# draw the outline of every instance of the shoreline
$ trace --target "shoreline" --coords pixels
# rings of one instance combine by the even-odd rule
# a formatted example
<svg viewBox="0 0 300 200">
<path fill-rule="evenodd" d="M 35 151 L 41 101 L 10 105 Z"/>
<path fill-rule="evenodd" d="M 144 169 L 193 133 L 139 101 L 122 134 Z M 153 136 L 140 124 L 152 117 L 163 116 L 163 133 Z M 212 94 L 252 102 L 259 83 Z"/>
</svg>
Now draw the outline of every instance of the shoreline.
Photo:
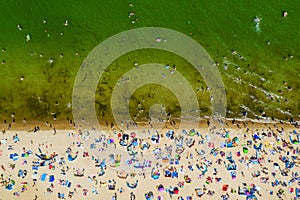
<svg viewBox="0 0 300 200">
<path fill-rule="evenodd" d="M 42 130 L 73 130 L 80 129 L 81 125 L 78 126 L 76 123 L 65 120 L 54 120 L 47 123 L 42 121 L 37 121 L 31 120 L 29 121 L 16 123 L 0 123 L 0 130 L 3 131 L 12 130 L 29 131 L 27 132 L 33 131 L 34 127 L 38 127 Z M 298 128 L 300 127 L 300 120 L 289 121 L 285 121 L 274 119 L 276 120 L 266 119 L 262 119 L 240 118 L 226 118 L 220 126 L 228 127 L 234 127 L 241 124 L 245 126 L 245 123 L 247 126 L 250 125 L 252 129 L 254 125 L 259 127 L 263 125 L 285 125 L 289 127 L 293 127 Z M 176 119 L 165 120 L 164 122 L 159 122 L 162 124 L 164 123 L 165 127 L 174 128 L 178 127 L 178 124 L 180 124 L 180 119 L 176 118 Z M 207 123 L 213 119 L 209 117 L 205 117 L 200 119 L 199 118 L 199 122 L 198 126 L 202 128 L 208 127 Z M 101 129 L 106 130 L 110 130 L 111 121 L 101 121 L 99 122 Z M 135 129 L 144 128 L 148 126 L 149 128 L 149 122 L 143 121 L 139 121 L 141 122 L 136 122 L 137 126 L 133 128 Z M 127 129 L 125 126 L 123 127 L 119 127 L 119 129 Z M 175 121 L 175 126 L 171 124 Z M 87 126 L 87 123 L 81 123 Z M 96 127 L 92 125 L 88 125 L 91 127 Z M 108 127 L 106 123 L 106 122 L 108 122 Z M 113 126 L 116 126 L 115 122 Z"/>
</svg>

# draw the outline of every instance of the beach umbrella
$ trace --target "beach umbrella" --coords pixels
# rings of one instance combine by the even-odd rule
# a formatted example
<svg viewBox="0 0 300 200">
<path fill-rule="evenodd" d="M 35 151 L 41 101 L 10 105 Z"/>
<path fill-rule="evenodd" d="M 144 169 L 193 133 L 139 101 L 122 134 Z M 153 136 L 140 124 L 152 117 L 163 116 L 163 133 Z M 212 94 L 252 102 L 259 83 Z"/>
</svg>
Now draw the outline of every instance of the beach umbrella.
<svg viewBox="0 0 300 200">
<path fill-rule="evenodd" d="M 223 191 L 227 191 L 229 186 L 230 185 L 225 184 L 227 185 L 223 185 L 222 188 Z"/>
<path fill-rule="evenodd" d="M 159 192 L 164 192 L 164 187 L 161 183 L 157 188 Z"/>
<path fill-rule="evenodd" d="M 249 150 L 248 149 L 247 147 L 243 147 L 243 153 L 247 154 Z"/>
<path fill-rule="evenodd" d="M 234 137 L 232 140 L 233 142 L 238 143 L 239 142 L 239 138 L 238 137 Z"/>
<path fill-rule="evenodd" d="M 137 137 L 136 136 L 136 133 L 134 132 L 132 132 L 130 136 L 133 138 Z"/>
<path fill-rule="evenodd" d="M 229 135 L 229 132 L 226 132 L 225 137 L 227 138 L 231 137 Z"/>
<path fill-rule="evenodd" d="M 173 191 L 175 193 L 173 194 L 178 194 L 179 192 L 179 191 L 178 187 L 175 187 Z"/>
<path fill-rule="evenodd" d="M 198 132 L 194 129 L 192 129 L 190 130 L 188 135 L 191 136 L 195 136 L 197 133 Z"/>
<path fill-rule="evenodd" d="M 273 165 L 275 169 L 279 169 L 279 164 L 278 163 L 274 163 Z"/>
</svg>

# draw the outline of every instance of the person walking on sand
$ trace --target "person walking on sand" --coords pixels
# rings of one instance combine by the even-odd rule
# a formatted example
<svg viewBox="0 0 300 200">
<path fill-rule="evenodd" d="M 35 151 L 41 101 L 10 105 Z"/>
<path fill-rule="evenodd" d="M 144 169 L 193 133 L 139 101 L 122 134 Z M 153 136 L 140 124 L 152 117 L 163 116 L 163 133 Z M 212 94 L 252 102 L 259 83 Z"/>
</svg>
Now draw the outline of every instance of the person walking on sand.
<svg viewBox="0 0 300 200">
<path fill-rule="evenodd" d="M 132 191 L 130 194 L 130 200 L 135 200 L 136 198 L 134 193 Z"/>
<path fill-rule="evenodd" d="M 115 193 L 113 197 L 112 195 L 112 200 L 117 200 L 117 193 Z"/>
</svg>

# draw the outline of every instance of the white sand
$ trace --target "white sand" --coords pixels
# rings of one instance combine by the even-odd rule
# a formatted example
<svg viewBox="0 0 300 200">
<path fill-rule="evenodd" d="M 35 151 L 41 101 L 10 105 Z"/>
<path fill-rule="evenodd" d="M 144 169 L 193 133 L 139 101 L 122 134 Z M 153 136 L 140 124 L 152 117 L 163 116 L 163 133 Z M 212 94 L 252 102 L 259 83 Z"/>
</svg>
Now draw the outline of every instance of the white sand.
<svg viewBox="0 0 300 200">
<path fill-rule="evenodd" d="M 98 186 L 93 182 L 89 182 L 88 177 L 95 174 L 100 171 L 100 167 L 96 168 L 91 156 L 83 158 L 83 151 L 90 151 L 86 141 L 73 130 L 58 130 L 56 135 L 53 135 L 53 131 L 40 131 L 37 133 L 22 131 L 10 131 L 0 135 L 0 139 L 7 139 L 7 144 L 1 144 L 0 150 L 2 150 L 1 163 L 5 167 L 6 171 L 0 170 L 4 174 L 4 178 L 10 176 L 16 183 L 14 189 L 11 191 L 4 190 L 4 186 L 0 188 L 0 199 L 10 199 L 14 198 L 30 200 L 35 198 L 35 194 L 40 199 L 57 199 L 58 192 L 63 193 L 67 199 L 68 191 L 73 191 L 77 184 L 81 184 L 83 188 L 76 188 L 77 192 L 72 199 L 111 199 L 116 191 L 118 199 L 130 199 L 130 192 L 134 192 L 137 200 L 145 199 L 144 194 L 152 190 L 156 200 L 158 195 L 166 199 L 170 199 L 168 192 L 157 192 L 156 186 L 162 183 L 166 188 L 170 186 L 177 187 L 177 183 L 184 181 L 183 174 L 179 173 L 179 178 L 165 178 L 162 169 L 160 168 L 161 177 L 157 180 L 153 180 L 150 175 L 151 168 L 145 169 L 146 178 L 138 175 L 133 178 L 129 176 L 126 180 L 118 178 L 116 172 L 124 169 L 133 171 L 133 168 L 124 168 L 127 154 L 126 147 L 120 147 L 118 143 L 116 152 L 122 155 L 121 161 L 123 168 L 112 168 L 108 166 L 104 176 L 97 176 Z M 268 158 L 278 163 L 283 169 L 285 164 L 278 159 L 280 154 L 277 154 L 272 156 L 265 154 L 263 166 L 252 164 L 252 168 L 247 169 L 246 166 L 237 160 L 246 155 L 242 152 L 242 146 L 248 140 L 252 140 L 249 132 L 247 139 L 242 139 L 246 129 L 236 129 L 230 129 L 230 139 L 237 135 L 240 140 L 237 147 L 233 148 L 226 148 L 218 149 L 227 152 L 232 152 L 235 161 L 237 165 L 237 180 L 232 180 L 230 176 L 230 172 L 226 170 L 224 164 L 218 165 L 215 161 L 220 157 L 224 162 L 227 157 L 208 155 L 207 159 L 212 161 L 212 165 L 203 177 L 199 178 L 200 171 L 196 168 L 193 172 L 187 168 L 188 162 L 194 164 L 204 162 L 203 156 L 197 156 L 194 148 L 210 150 L 207 147 L 207 141 L 202 145 L 198 145 L 199 136 L 192 137 L 197 141 L 192 148 L 188 148 L 181 155 L 181 160 L 179 165 L 172 165 L 178 169 L 182 165 L 184 166 L 185 174 L 192 178 L 192 183 L 185 183 L 184 188 L 179 188 L 179 195 L 173 195 L 173 200 L 180 196 L 185 197 L 188 195 L 193 195 L 193 199 L 197 199 L 194 188 L 203 188 L 204 184 L 208 190 L 216 191 L 214 196 L 203 195 L 202 199 L 207 199 L 212 198 L 221 199 L 221 195 L 228 193 L 231 199 L 246 199 L 246 197 L 230 193 L 231 188 L 237 190 L 238 186 L 242 186 L 243 181 L 249 185 L 252 183 L 260 187 L 260 191 L 261 197 L 255 194 L 259 199 L 278 199 L 276 193 L 280 187 L 285 191 L 283 199 L 291 199 L 295 196 L 295 192 L 289 193 L 287 189 L 299 187 L 296 181 L 286 187 L 280 186 L 272 187 L 270 183 L 276 179 L 289 182 L 292 172 L 299 172 L 299 164 L 291 169 L 286 177 L 277 174 L 275 179 L 270 173 L 275 170 L 272 163 L 268 163 Z M 47 179 L 45 182 L 38 180 L 36 186 L 33 187 L 31 164 L 33 160 L 38 160 L 34 153 L 39 153 L 38 149 L 39 145 L 43 153 L 50 152 L 48 153 L 56 152 L 59 156 L 56 158 L 64 157 L 66 161 L 65 167 L 69 166 L 70 169 L 64 177 L 60 172 L 60 167 L 54 162 L 55 170 L 50 170 L 48 166 L 39 168 L 37 177 L 38 179 L 44 173 L 55 176 L 54 186 L 52 194 L 46 194 L 46 188 L 51 186 Z M 100 187 L 99 181 L 107 181 L 112 178 L 117 181 L 116 189 L 123 187 L 124 191 L 121 195 L 117 190 L 113 191 L 109 191 L 107 187 Z M 167 129 L 161 132 L 164 136 L 159 145 L 151 144 L 150 152 L 144 152 L 144 157 L 152 156 L 151 150 L 155 147 L 159 146 L 163 149 L 164 143 L 173 144 L 165 137 Z M 65 152 L 68 147 L 72 148 L 73 152 L 79 151 L 79 156 L 75 161 L 69 162 Z M 24 146 L 27 150 L 31 150 L 34 154 L 26 158 L 28 164 L 23 166 L 22 162 L 21 153 Z M 252 178 L 251 173 L 255 171 L 259 171 L 262 167 L 266 167 L 270 170 L 268 175 L 261 173 L 261 176 L 257 178 Z M 20 194 L 20 197 L 12 196 L 14 192 L 21 191 L 20 182 L 28 181 L 28 190 Z M 73 177 L 73 167 L 83 169 L 85 169 L 85 177 Z M 59 179 L 69 180 L 73 185 L 69 188 L 58 184 Z M 137 180 L 140 180 L 137 189 L 131 189 L 126 186 L 126 181 L 133 183 Z M 28 174 L 24 179 L 17 177 L 19 169 L 27 170 Z M 10 153 L 19 153 L 19 158 L 16 162 L 9 159 Z M 111 152 L 106 150 L 104 153 L 96 152 L 100 159 L 108 156 Z M 265 137 L 262 142 L 273 142 L 276 146 L 276 140 L 272 137 Z M 17 143 L 13 143 L 12 138 L 17 133 L 21 141 Z M 269 177 L 268 183 L 264 184 L 259 181 L 260 177 Z M 83 142 L 85 148 L 79 148 L 72 142 Z M 197 131 L 205 136 L 208 131 L 207 127 Z M 216 147 L 219 147 L 219 142 L 225 141 L 225 138 L 218 138 L 219 141 L 213 141 Z M 222 191 L 222 184 L 228 184 L 229 188 L 227 192 Z M 255 155 L 255 150 L 250 147 L 247 156 Z M 209 184 L 205 183 L 208 176 L 213 177 L 213 183 Z M 117 136 L 106 130 L 106 135 L 117 138 Z M 92 188 L 97 188 L 99 195 L 92 194 Z M 9 168 L 9 163 L 14 163 L 16 166 L 14 170 Z M 185 159 L 189 153 L 193 153 L 193 159 Z M 215 177 L 222 177 L 222 183 L 217 183 Z M 82 189 L 88 189 L 88 195 L 84 197 Z M 14 145 L 14 150 L 8 150 L 8 144 Z M 282 138 L 287 138 L 289 130 L 286 130 Z M 213 175 L 213 168 L 217 168 L 218 172 L 217 175 Z M 268 153 L 271 148 L 264 146 L 264 150 Z M 241 157 L 236 157 L 237 151 L 241 151 Z M 91 132 L 90 139 L 94 139 L 95 134 Z M 101 143 L 97 143 L 97 149 L 102 146 Z M 281 155 L 286 157 L 286 152 L 282 151 Z M 273 196 L 269 195 L 270 190 L 274 191 Z M 69 136 L 68 133 L 74 133 L 76 136 Z M 299 145 L 290 145 L 296 149 Z M 115 149 L 112 144 L 109 149 Z M 240 173 L 244 172 L 244 178 Z M 109 160 L 106 161 L 107 165 L 109 165 Z M 156 132 L 152 131 L 150 136 Z M 181 133 L 181 130 L 174 133 Z M 156 160 L 153 160 L 153 167 Z"/>
</svg>

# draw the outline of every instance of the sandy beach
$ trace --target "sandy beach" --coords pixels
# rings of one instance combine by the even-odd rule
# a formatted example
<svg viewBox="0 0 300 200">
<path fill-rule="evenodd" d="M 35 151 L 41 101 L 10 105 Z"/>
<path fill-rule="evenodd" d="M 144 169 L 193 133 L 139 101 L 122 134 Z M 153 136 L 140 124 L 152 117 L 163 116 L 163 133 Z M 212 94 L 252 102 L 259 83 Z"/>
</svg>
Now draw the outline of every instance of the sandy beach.
<svg viewBox="0 0 300 200">
<path fill-rule="evenodd" d="M 299 1 L 229 1 L 212 0 L 208 1 L 193 0 L 189 1 L 168 0 L 136 1 L 92 1 L 0 1 L 1 12 L 0 55 L 1 68 L 0 101 L 0 200 L 22 199 L 26 200 L 83 199 L 116 200 L 184 200 L 207 199 L 236 200 L 266 200 L 271 199 L 300 200 L 300 109 L 299 80 L 300 36 Z"/>
<path fill-rule="evenodd" d="M 299 129 L 291 125 L 281 124 L 258 124 L 234 122 L 230 122 L 221 129 L 209 127 L 203 124 L 196 130 L 191 129 L 179 130 L 171 126 L 158 131 L 146 126 L 142 126 L 129 130 L 112 130 L 108 128 L 98 131 L 94 130 L 86 131 L 76 128 L 49 130 L 41 130 L 34 132 L 26 130 L 8 130 L 0 135 L 1 143 L 0 150 L 1 156 L 1 199 L 108 199 L 208 199 L 212 197 L 218 199 L 294 199 L 299 186 Z"/>
</svg>

